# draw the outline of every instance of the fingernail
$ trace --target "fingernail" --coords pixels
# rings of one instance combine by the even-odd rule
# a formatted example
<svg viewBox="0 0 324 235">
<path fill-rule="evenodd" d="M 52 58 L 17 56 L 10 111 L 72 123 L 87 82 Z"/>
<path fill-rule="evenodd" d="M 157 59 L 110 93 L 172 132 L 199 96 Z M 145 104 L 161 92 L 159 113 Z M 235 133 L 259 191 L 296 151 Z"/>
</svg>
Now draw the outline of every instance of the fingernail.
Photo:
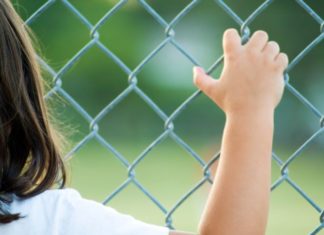
<svg viewBox="0 0 324 235">
<path fill-rule="evenodd" d="M 193 72 L 194 76 L 196 76 L 200 73 L 204 73 L 204 71 L 201 67 L 197 66 L 194 66 L 193 68 Z"/>
</svg>

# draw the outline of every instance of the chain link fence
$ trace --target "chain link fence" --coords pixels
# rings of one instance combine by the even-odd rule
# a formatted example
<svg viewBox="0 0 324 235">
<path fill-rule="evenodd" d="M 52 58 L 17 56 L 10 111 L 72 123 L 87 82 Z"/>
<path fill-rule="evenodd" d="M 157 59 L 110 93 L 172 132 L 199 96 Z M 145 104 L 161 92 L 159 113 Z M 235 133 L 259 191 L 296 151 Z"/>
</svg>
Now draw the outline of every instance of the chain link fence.
<svg viewBox="0 0 324 235">
<path fill-rule="evenodd" d="M 221 153 L 217 152 L 206 163 L 174 130 L 174 120 L 202 93 L 197 90 L 180 105 L 169 116 L 141 89 L 137 85 L 137 75 L 146 65 L 153 58 L 167 45 L 171 45 L 175 48 L 194 65 L 202 65 L 175 39 L 175 26 L 193 9 L 200 4 L 199 0 L 190 1 L 169 23 L 145 0 L 138 0 L 137 4 L 150 14 L 152 21 L 156 21 L 165 32 L 165 39 L 141 61 L 135 69 L 130 69 L 114 52 L 109 49 L 109 45 L 105 45 L 101 42 L 98 30 L 129 1 L 125 0 L 118 1 L 99 21 L 93 24 L 68 0 L 48 0 L 24 22 L 30 26 L 40 15 L 45 14 L 54 3 L 60 2 L 80 20 L 89 29 L 89 41 L 57 72 L 38 56 L 41 65 L 52 75 L 54 87 L 46 94 L 45 99 L 49 99 L 55 93 L 59 94 L 67 100 L 74 108 L 89 124 L 89 133 L 64 157 L 69 158 L 90 140 L 94 139 L 112 153 L 122 164 L 128 172 L 128 178 L 117 188 L 107 196 L 102 204 L 106 204 L 132 183 L 144 194 L 165 214 L 165 225 L 174 230 L 172 216 L 181 204 L 205 184 L 213 184 L 210 168 L 218 159 Z M 203 170 L 203 175 L 200 181 L 176 202 L 171 208 L 167 208 L 143 186 L 136 177 L 136 169 L 150 151 L 162 142 L 165 138 L 170 138 L 183 148 L 194 160 L 198 162 Z M 62 78 L 69 69 L 92 47 L 98 47 L 110 59 L 114 61 L 124 72 L 128 79 L 128 86 L 113 100 L 104 107 L 96 116 L 92 116 L 66 91 L 62 87 Z M 134 161 L 130 162 L 109 143 L 99 132 L 98 122 L 111 112 L 114 108 L 132 92 L 137 93 L 164 122 L 164 131 L 138 155 Z M 308 109 L 318 120 L 318 130 L 285 161 L 273 152 L 272 159 L 281 169 L 280 177 L 273 183 L 271 190 L 276 190 L 285 181 L 304 198 L 314 209 L 318 214 L 319 219 L 318 224 L 309 234 L 318 234 L 324 227 L 324 211 L 290 176 L 288 168 L 314 140 L 324 132 L 324 114 L 301 94 L 289 81 L 289 72 L 295 68 L 304 57 L 320 43 L 324 42 L 324 20 L 303 0 L 294 0 L 298 5 L 310 15 L 318 24 L 318 36 L 311 41 L 296 57 L 292 58 L 285 74 L 286 89 Z M 252 22 L 274 2 L 273 0 L 265 1 L 244 20 L 224 1 L 214 0 L 215 7 L 221 8 L 237 25 L 244 41 L 248 40 L 251 33 L 249 27 Z M 222 64 L 224 56 L 220 56 L 206 71 L 210 74 Z"/>
</svg>

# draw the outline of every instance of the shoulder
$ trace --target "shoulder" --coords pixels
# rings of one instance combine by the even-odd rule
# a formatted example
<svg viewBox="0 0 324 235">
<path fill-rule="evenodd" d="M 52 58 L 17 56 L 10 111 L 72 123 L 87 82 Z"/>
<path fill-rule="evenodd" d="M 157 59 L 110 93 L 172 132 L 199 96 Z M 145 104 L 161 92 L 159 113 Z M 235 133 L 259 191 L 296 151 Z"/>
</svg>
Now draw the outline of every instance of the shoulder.
<svg viewBox="0 0 324 235">
<path fill-rule="evenodd" d="M 39 215 L 39 209 L 42 209 L 46 215 L 45 217 L 51 218 L 51 225 L 55 220 L 55 224 L 64 224 L 64 230 L 65 234 L 109 234 L 132 235 L 136 234 L 147 235 L 169 235 L 169 228 L 162 226 L 147 223 L 136 219 L 131 215 L 122 213 L 111 207 L 102 204 L 96 201 L 84 198 L 81 195 L 77 190 L 70 188 L 66 188 L 64 189 L 50 189 L 30 199 L 31 201 L 27 202 L 29 199 L 24 201 L 28 204 L 31 209 Z"/>
<path fill-rule="evenodd" d="M 0 230 L 1 235 L 3 231 L 11 231 L 3 234 L 53 234 L 48 231 L 64 231 L 65 227 L 60 225 L 66 225 L 71 228 L 75 223 L 73 216 L 78 210 L 74 202 L 80 200 L 81 196 L 76 190 L 70 189 L 49 189 L 41 193 L 30 198 L 23 198 L 13 195 L 13 201 L 9 204 L 8 209 L 11 213 L 19 213 L 23 218 L 6 226 L 2 226 Z M 36 226 L 29 226 L 32 224 L 38 225 Z M 27 233 L 23 232 L 27 230 Z"/>
<path fill-rule="evenodd" d="M 56 203 L 54 204 L 70 204 L 71 206 L 77 201 L 81 200 L 82 198 L 81 194 L 76 190 L 72 188 L 66 188 L 62 189 L 51 189 L 47 190 L 41 194 L 39 195 L 39 199 L 42 200 L 49 202 L 49 201 L 54 202 Z"/>
<path fill-rule="evenodd" d="M 81 197 L 80 193 L 76 190 L 71 188 L 65 188 L 63 189 L 48 189 L 45 191 L 41 193 L 30 198 L 25 199 L 20 197 L 14 196 L 14 201 L 20 203 L 30 203 L 37 202 L 45 200 L 45 201 L 50 202 L 47 200 L 54 201 L 65 199 L 81 198 Z"/>
<path fill-rule="evenodd" d="M 67 198 L 65 199 L 81 198 L 81 197 L 80 193 L 76 190 L 72 188 L 65 188 L 61 189 L 49 189 L 40 194 L 34 197 L 36 198 L 43 199 L 43 198 L 50 199 L 48 198 L 58 199 Z"/>
<path fill-rule="evenodd" d="M 19 207 L 25 208 L 26 207 L 30 207 L 30 205 L 41 205 L 44 203 L 48 206 L 53 203 L 57 204 L 60 200 L 62 202 L 68 199 L 79 198 L 81 197 L 79 193 L 76 190 L 68 188 L 64 188 L 66 189 L 49 189 L 39 194 L 29 198 L 22 198 L 15 195 L 14 195 L 13 199 L 14 199 L 11 206 L 14 208 Z"/>
<path fill-rule="evenodd" d="M 13 205 L 15 207 L 23 208 L 33 210 L 33 208 L 37 208 L 37 210 L 51 211 L 52 212 L 60 210 L 67 206 L 67 204 L 73 205 L 75 200 L 80 200 L 81 196 L 78 191 L 75 190 L 70 188 L 65 188 L 63 189 L 49 189 L 41 193 L 30 198 L 24 199 L 18 197 L 14 197 L 15 199 Z"/>
</svg>

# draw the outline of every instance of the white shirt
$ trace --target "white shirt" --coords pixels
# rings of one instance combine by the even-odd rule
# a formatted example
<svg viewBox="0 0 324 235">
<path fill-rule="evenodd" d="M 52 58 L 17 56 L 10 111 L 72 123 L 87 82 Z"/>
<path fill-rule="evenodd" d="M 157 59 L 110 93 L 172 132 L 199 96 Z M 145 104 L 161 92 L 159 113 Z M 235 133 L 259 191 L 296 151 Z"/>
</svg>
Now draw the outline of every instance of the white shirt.
<svg viewBox="0 0 324 235">
<path fill-rule="evenodd" d="M 111 207 L 105 206 L 98 202 L 82 198 L 80 194 L 75 190 L 70 188 L 64 189 L 50 189 L 38 195 L 28 199 L 22 200 L 16 196 L 10 206 L 10 213 L 20 212 L 22 216 L 26 215 L 26 217 L 12 222 L 8 224 L 0 224 L 0 234 L 3 235 L 168 235 L 170 230 L 168 227 L 160 226 L 146 223 L 136 219 L 130 215 L 123 214 Z"/>
</svg>

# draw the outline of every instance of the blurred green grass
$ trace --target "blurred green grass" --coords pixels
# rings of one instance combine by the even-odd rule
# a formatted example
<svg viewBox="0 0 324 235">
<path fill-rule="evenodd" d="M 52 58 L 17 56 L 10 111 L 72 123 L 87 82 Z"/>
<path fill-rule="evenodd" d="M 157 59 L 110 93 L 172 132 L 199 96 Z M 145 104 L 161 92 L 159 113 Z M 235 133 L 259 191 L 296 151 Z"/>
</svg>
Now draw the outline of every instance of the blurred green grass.
<svg viewBox="0 0 324 235">
<path fill-rule="evenodd" d="M 169 210 L 173 207 L 178 200 L 202 178 L 202 170 L 199 164 L 187 153 L 171 140 L 167 139 L 151 151 L 136 168 L 136 179 Z M 71 174 L 71 187 L 78 189 L 84 197 L 101 202 L 127 179 L 127 170 L 114 155 L 93 140 L 77 152 L 70 162 Z M 271 204 L 267 235 L 296 234 L 309 234 L 319 223 L 319 213 L 296 192 L 289 184 L 285 182 L 271 193 Z M 321 186 L 323 177 L 323 162 L 319 153 L 315 152 L 307 152 L 294 161 L 289 168 L 291 177 L 317 204 L 324 203 L 324 191 Z M 164 225 L 164 216 L 161 210 L 132 183 L 106 205 L 113 207 L 123 213 L 131 214 L 136 218 L 149 223 Z M 210 184 L 206 183 L 184 202 L 175 212 L 172 217 L 174 227 L 179 230 L 196 232 L 199 219 L 206 201 L 209 189 L 211 188 Z M 135 159 L 136 140 L 132 143 L 121 143 L 115 146 L 118 151 L 122 151 L 124 156 L 131 162 Z M 192 146 L 207 161 L 212 155 L 213 146 Z M 272 181 L 274 182 L 279 176 L 279 168 L 273 163 Z M 288 151 L 277 151 L 278 156 L 290 156 Z"/>
<path fill-rule="evenodd" d="M 136 168 L 136 177 L 169 211 L 181 197 L 203 177 L 201 168 L 197 162 L 172 141 L 167 141 L 156 147 Z M 63 88 L 93 117 L 127 87 L 128 76 L 96 46 L 87 51 L 62 77 Z M 99 29 L 101 42 L 120 58 L 130 69 L 134 69 L 165 37 L 165 30 L 135 1 L 129 1 Z M 192 85 L 191 63 L 172 46 L 166 45 L 138 74 L 138 86 L 169 116 L 188 97 L 197 89 Z M 163 122 L 137 95 L 131 94 L 123 101 L 99 123 L 101 134 L 131 162 L 135 159 L 154 137 L 163 131 Z M 90 41 L 89 29 L 65 7 L 62 1 L 56 1 L 30 25 L 40 42 L 41 55 L 57 72 L 84 46 Z M 207 69 L 222 53 L 221 39 L 223 31 L 229 27 L 240 27 L 213 1 L 203 1 L 174 26 L 176 33 L 175 39 Z M 275 1 L 248 26 L 252 32 L 258 29 L 267 30 L 271 39 L 279 43 L 282 50 L 287 53 L 291 61 L 319 34 L 319 25 L 294 1 Z M 101 201 L 127 179 L 127 171 L 115 157 L 100 145 L 93 141 L 80 149 L 71 161 L 71 169 L 72 173 L 71 186 L 79 190 L 83 196 L 96 200 Z M 214 137 L 218 137 L 224 122 L 224 115 L 205 97 L 200 95 L 174 122 L 177 133 L 200 155 L 207 161 L 220 146 Z M 268 235 L 295 234 L 309 234 L 319 223 L 319 214 L 296 192 L 287 183 L 283 183 L 272 193 Z M 292 95 L 286 91 L 283 100 L 277 109 L 276 126 L 278 130 L 275 134 L 274 143 L 276 154 L 285 159 L 319 127 L 319 120 Z M 320 110 L 324 110 L 323 93 L 323 70 L 324 46 L 322 42 L 304 58 L 289 74 L 291 84 L 316 106 Z M 323 179 L 323 148 L 324 138 L 317 138 L 317 149 L 307 150 L 289 166 L 291 178 L 299 184 L 314 201 L 323 207 L 324 200 Z M 164 224 L 164 216 L 152 201 L 132 184 L 107 204 L 123 212 L 131 214 L 137 218 L 150 223 Z M 205 184 L 176 210 L 172 217 L 174 226 L 181 230 L 195 231 L 211 185 Z M 119 1 L 94 0 L 89 1 L 69 0 L 93 25 Z M 59 101 L 59 105 L 55 104 L 55 113 L 59 120 L 76 125 L 80 135 L 72 139 L 80 139 L 89 132 L 89 124 L 70 106 Z M 188 4 L 187 0 L 176 1 L 167 0 L 163 1 L 146 1 L 169 22 Z M 263 2 L 255 0 L 243 2 L 229 0 L 225 2 L 244 20 Z M 13 0 L 18 11 L 25 20 L 47 1 Z M 324 1 L 306 1 L 319 15 L 323 15 Z M 280 176 L 278 167 L 273 164 L 273 181 Z M 51 74 L 45 73 L 44 79 L 53 87 Z M 212 73 L 216 79 L 221 71 L 221 66 Z M 302 35 L 300 29 L 307 29 Z"/>
</svg>

